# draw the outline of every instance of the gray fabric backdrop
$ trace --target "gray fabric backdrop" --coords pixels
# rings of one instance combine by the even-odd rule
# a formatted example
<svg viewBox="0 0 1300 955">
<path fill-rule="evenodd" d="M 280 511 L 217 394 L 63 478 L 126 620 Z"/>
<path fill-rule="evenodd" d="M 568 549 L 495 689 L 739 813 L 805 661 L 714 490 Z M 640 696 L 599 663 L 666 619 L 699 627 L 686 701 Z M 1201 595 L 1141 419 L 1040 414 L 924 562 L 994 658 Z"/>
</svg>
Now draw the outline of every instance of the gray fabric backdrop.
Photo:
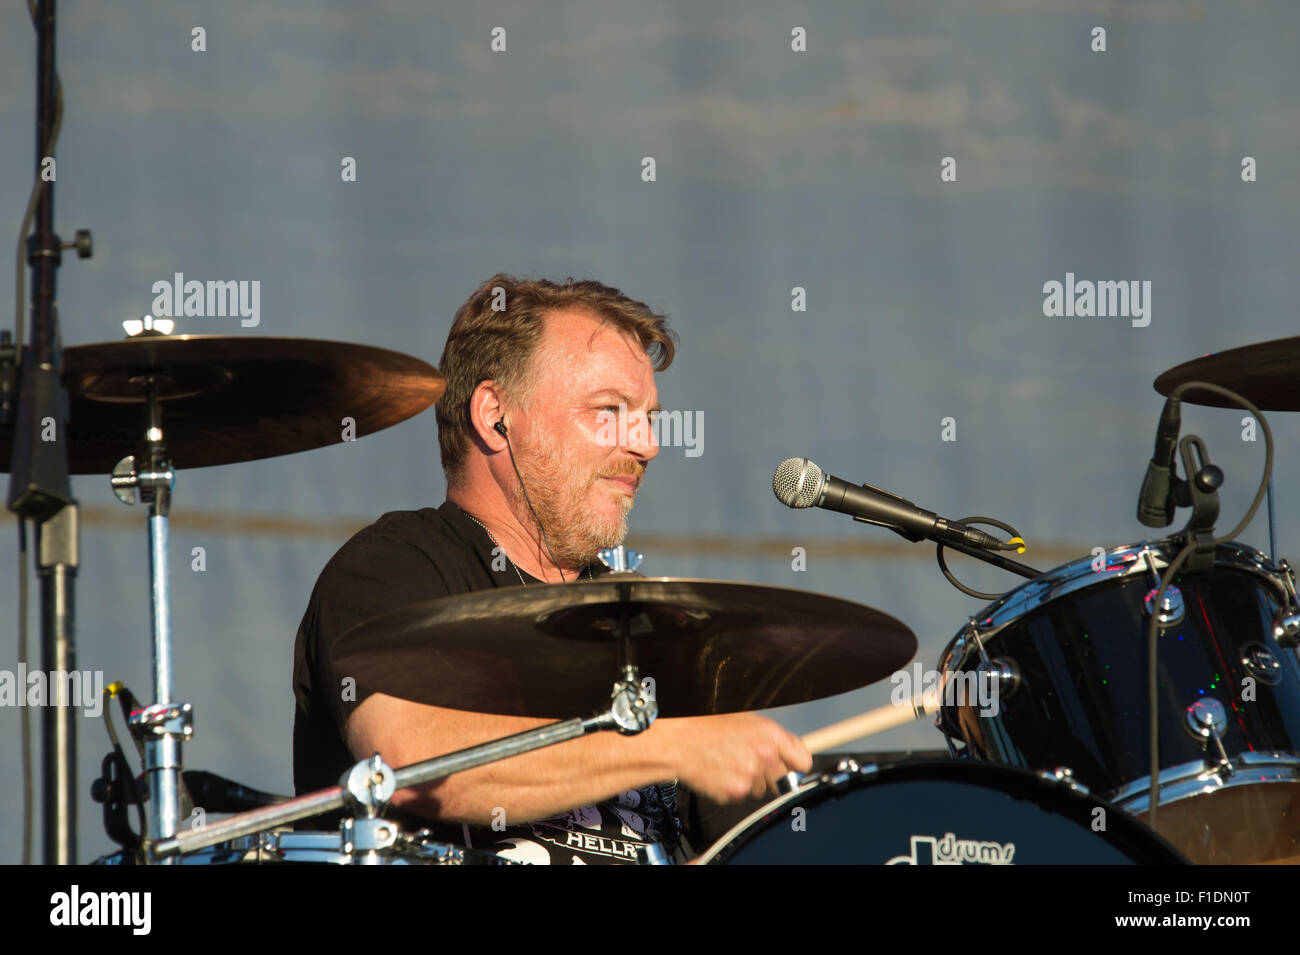
<svg viewBox="0 0 1300 955">
<path fill-rule="evenodd" d="M 659 381 L 664 407 L 704 415 L 702 454 L 667 447 L 651 468 L 631 521 L 651 574 L 749 580 L 834 594 L 881 608 L 914 628 L 927 667 L 978 604 L 949 587 L 935 568 L 932 549 L 824 512 L 790 512 L 771 497 L 771 471 L 785 456 L 808 455 L 837 475 L 877 484 L 953 517 L 988 513 L 1018 524 L 1034 546 L 1024 559 L 1045 567 L 1146 536 L 1132 514 L 1160 403 L 1150 385 L 1159 371 L 1202 353 L 1293 334 L 1299 166 L 1295 6 L 1287 2 L 1114 4 L 1090 0 L 838 4 L 596 2 L 432 4 L 414 2 L 63 3 L 58 54 L 67 103 L 57 165 L 57 228 L 95 230 L 94 260 L 65 262 L 59 281 L 66 344 L 119 338 L 121 321 L 150 310 L 153 283 L 173 277 L 260 281 L 260 324 L 244 329 L 234 317 L 185 318 L 179 331 L 364 341 L 436 362 L 455 307 L 493 271 L 599 278 L 672 314 L 681 357 Z M 252 464 L 182 473 L 177 486 L 173 569 L 178 693 L 198 711 L 187 762 L 278 792 L 290 788 L 291 644 L 319 569 L 350 532 L 384 511 L 440 503 L 444 494 L 432 412 L 355 443 Z M 150 693 L 144 510 L 119 506 L 102 477 L 75 480 L 84 511 L 78 664 Z M 0 217 L 16 231 L 31 178 L 35 42 L 20 3 L 0 14 Z M 1193 408 L 1185 417 L 1227 472 L 1222 529 L 1242 514 L 1258 480 L 1263 444 L 1242 441 L 1241 414 Z M 1077 278 L 1151 282 L 1150 321 L 1045 316 L 1043 284 Z M 0 861 L 19 858 L 19 711 L 0 707 Z M 1280 551 L 1300 549 L 1294 419 L 1275 414 Z M 799 732 L 888 701 L 888 683 L 775 715 Z M 0 558 L 0 668 L 15 668 L 16 574 L 13 524 Z M 876 750 L 942 746 L 930 723 L 916 723 L 860 744 Z M 79 718 L 83 791 L 108 742 L 100 721 Z M 80 858 L 108 851 L 94 803 L 82 798 Z M 1016 579 L 963 561 L 964 577 L 983 589 L 1006 589 Z M 186 554 L 206 548 L 206 572 L 192 572 Z M 791 548 L 807 548 L 807 571 L 791 570 Z M 1257 182 L 1242 181 L 1243 156 L 1257 160 Z M 1243 537 L 1267 547 L 1262 517 Z M 11 269 L 2 270 L 0 301 L 12 301 Z M 940 179 L 944 156 L 956 159 L 956 181 Z M 792 311 L 792 288 L 806 289 L 806 311 Z M 344 157 L 356 159 L 357 182 L 342 180 Z M 643 158 L 654 157 L 656 181 L 642 180 Z M 495 27 L 505 28 L 506 50 L 491 50 Z M 794 28 L 806 30 L 806 51 L 792 50 Z"/>
</svg>

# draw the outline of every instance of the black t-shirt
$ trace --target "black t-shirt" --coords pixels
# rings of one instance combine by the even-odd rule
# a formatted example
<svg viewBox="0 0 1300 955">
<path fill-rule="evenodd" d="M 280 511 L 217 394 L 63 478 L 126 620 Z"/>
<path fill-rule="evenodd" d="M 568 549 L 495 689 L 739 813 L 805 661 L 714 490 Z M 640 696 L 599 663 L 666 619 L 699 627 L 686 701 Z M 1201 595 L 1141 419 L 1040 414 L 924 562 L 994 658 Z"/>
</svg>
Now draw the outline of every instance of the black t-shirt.
<svg viewBox="0 0 1300 955">
<path fill-rule="evenodd" d="M 350 539 L 326 565 L 315 586 L 295 639 L 293 684 L 296 702 L 294 729 L 294 787 L 298 795 L 338 784 L 340 776 L 356 762 L 344 743 L 342 729 L 350 713 L 370 694 L 367 688 L 357 685 L 353 694 L 344 694 L 328 660 L 331 647 L 352 627 L 410 604 L 487 588 L 520 585 L 519 571 L 507 560 L 493 560 L 493 545 L 486 531 L 450 501 L 440 507 L 388 513 Z M 437 840 L 488 850 L 523 862 L 573 864 L 635 861 L 638 848 L 648 843 L 661 843 L 670 853 L 680 840 L 673 784 L 661 784 L 623 793 L 594 806 L 580 807 L 557 818 L 501 829 L 432 822 L 390 811 L 388 817 L 430 829 Z M 337 816 L 312 820 L 316 828 L 336 822 Z M 587 569 L 596 577 L 608 571 L 601 564 Z M 526 586 L 543 583 L 523 573 Z"/>
</svg>

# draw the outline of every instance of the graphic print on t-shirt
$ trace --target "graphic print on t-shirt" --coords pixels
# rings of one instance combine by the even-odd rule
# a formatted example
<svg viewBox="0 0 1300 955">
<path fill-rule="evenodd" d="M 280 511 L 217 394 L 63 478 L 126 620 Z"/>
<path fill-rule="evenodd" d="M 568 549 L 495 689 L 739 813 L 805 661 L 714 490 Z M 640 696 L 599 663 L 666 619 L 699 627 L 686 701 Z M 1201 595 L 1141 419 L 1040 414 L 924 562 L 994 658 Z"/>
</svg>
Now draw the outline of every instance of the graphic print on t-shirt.
<svg viewBox="0 0 1300 955">
<path fill-rule="evenodd" d="M 675 832 L 666 831 L 664 821 L 673 810 L 659 788 L 653 786 L 625 792 L 614 799 L 595 805 L 580 807 L 558 817 L 508 828 L 492 844 L 482 847 L 512 861 L 532 864 L 636 864 L 639 849 L 656 843 L 665 844 L 675 841 Z"/>
</svg>

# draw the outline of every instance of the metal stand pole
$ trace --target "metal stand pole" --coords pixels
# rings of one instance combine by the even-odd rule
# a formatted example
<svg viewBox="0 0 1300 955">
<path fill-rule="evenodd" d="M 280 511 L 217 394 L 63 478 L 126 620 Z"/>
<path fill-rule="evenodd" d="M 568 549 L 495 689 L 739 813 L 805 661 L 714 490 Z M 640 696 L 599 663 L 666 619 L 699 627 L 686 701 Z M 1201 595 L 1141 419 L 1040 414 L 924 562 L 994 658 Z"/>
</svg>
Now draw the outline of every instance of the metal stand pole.
<svg viewBox="0 0 1300 955">
<path fill-rule="evenodd" d="M 77 563 L 78 520 L 69 482 L 69 446 L 66 416 L 67 395 L 60 378 L 62 359 L 55 282 L 63 248 L 75 248 L 80 259 L 92 256 L 91 233 L 78 229 L 76 242 L 63 243 L 54 231 L 54 149 L 59 117 L 58 79 L 55 62 L 56 0 L 38 0 L 30 7 L 37 32 L 37 72 L 35 163 L 37 190 L 31 232 L 24 237 L 31 276 L 30 303 L 32 322 L 29 346 L 15 340 L 19 398 L 15 416 L 7 416 L 8 395 L 0 396 L 0 415 L 14 423 L 8 508 L 37 524 L 41 605 L 42 665 L 59 687 L 70 686 L 75 658 L 74 580 Z M 69 700 L 53 699 L 43 721 L 45 864 L 70 864 L 75 861 L 76 801 L 75 795 L 76 733 Z"/>
<path fill-rule="evenodd" d="M 115 494 L 124 504 L 135 504 L 137 495 L 149 505 L 148 519 L 154 703 L 131 715 L 131 731 L 144 745 L 144 764 L 150 790 L 151 808 L 147 838 L 155 842 L 173 836 L 180 827 L 182 772 L 181 742 L 192 738 L 192 705 L 174 702 L 169 563 L 169 511 L 175 476 L 165 450 L 159 402 L 154 381 L 146 381 L 146 411 L 145 432 L 147 451 L 138 468 L 134 454 L 117 462 L 110 481 Z"/>
<path fill-rule="evenodd" d="M 1273 479 L 1270 475 L 1267 491 L 1267 507 L 1269 534 L 1270 550 L 1270 557 L 1275 563 L 1278 559 L 1274 507 L 1274 496 Z"/>
<path fill-rule="evenodd" d="M 66 697 L 71 685 L 70 676 L 76 671 L 73 608 L 78 544 L 77 507 L 72 503 L 37 525 L 38 572 L 41 582 L 42 618 L 45 623 L 42 634 L 42 663 L 49 678 L 49 695 L 42 718 L 44 808 L 44 856 L 47 864 L 70 865 L 76 862 L 76 743 L 72 709 L 79 701 Z"/>
<path fill-rule="evenodd" d="M 59 688 L 70 684 L 70 670 L 75 659 L 73 585 L 75 575 L 77 523 L 68 476 L 68 443 L 65 416 L 66 396 L 59 378 L 61 359 L 58 328 L 56 278 L 63 246 L 53 229 L 54 182 L 47 169 L 53 153 L 58 98 L 55 62 L 55 0 L 41 0 L 33 12 L 38 34 L 35 165 L 40 190 L 34 212 L 33 232 L 26 237 L 28 262 L 31 272 L 31 345 L 23 352 L 8 501 L 9 509 L 34 520 L 38 526 L 38 569 L 40 580 L 42 666 Z M 43 718 L 44 846 L 46 864 L 72 864 L 76 852 L 75 729 L 70 708 L 57 698 L 50 701 Z"/>
</svg>

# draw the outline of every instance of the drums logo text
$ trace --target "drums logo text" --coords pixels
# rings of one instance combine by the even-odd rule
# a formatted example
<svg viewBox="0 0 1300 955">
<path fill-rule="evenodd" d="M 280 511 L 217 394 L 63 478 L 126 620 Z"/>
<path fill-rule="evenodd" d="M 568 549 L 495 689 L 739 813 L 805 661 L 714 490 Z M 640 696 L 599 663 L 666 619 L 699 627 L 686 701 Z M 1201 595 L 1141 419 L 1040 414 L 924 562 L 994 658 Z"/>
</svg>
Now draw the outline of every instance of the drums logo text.
<svg viewBox="0 0 1300 955">
<path fill-rule="evenodd" d="M 988 841 L 956 839 L 955 834 L 949 831 L 941 838 L 923 835 L 911 835 L 911 854 L 893 857 L 887 861 L 887 865 L 955 865 L 972 864 L 995 865 L 1012 865 L 1016 845 L 1011 842 L 1004 844 Z"/>
</svg>

